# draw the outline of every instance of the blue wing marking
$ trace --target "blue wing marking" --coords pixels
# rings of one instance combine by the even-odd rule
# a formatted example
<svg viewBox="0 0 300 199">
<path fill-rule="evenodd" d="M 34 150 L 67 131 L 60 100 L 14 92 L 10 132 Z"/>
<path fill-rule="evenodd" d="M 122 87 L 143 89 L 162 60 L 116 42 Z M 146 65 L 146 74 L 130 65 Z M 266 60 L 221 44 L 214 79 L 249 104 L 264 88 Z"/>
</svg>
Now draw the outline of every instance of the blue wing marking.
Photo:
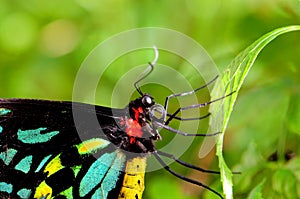
<svg viewBox="0 0 300 199">
<path fill-rule="evenodd" d="M 11 112 L 11 110 L 4 108 L 0 108 L 0 116 L 5 115 Z"/>
<path fill-rule="evenodd" d="M 24 188 L 20 190 L 17 192 L 18 197 L 19 195 L 20 197 L 21 198 L 29 198 L 31 194 L 31 190 L 29 189 Z"/>
<path fill-rule="evenodd" d="M 11 149 L 7 149 L 7 151 L 1 152 L 0 155 L 0 160 L 1 160 L 5 163 L 3 164 L 9 165 L 15 155 L 16 155 L 17 151 L 17 150 L 10 148 Z"/>
<path fill-rule="evenodd" d="M 48 160 L 52 155 L 49 155 L 45 157 L 44 158 L 40 163 L 36 170 L 35 171 L 36 173 L 40 171 Z"/>
<path fill-rule="evenodd" d="M 107 195 L 110 190 L 116 186 L 116 183 L 115 183 L 118 179 L 120 172 L 120 171 L 123 166 L 125 161 L 125 157 L 123 157 L 124 155 L 120 158 L 117 151 L 116 151 L 112 153 L 106 153 L 101 156 L 98 160 L 93 163 L 83 178 L 80 184 L 79 190 L 79 194 L 82 198 L 86 195 L 94 188 L 102 182 L 106 182 L 104 186 L 109 189 L 107 189 L 103 194 L 103 190 L 98 189 L 95 193 L 92 198 L 95 198 L 97 193 L 97 198 L 106 198 Z"/>
<path fill-rule="evenodd" d="M 24 143 L 31 144 L 41 143 L 46 142 L 52 139 L 55 135 L 59 134 L 59 131 L 55 131 L 44 133 L 46 134 L 41 134 L 41 131 L 43 131 L 47 129 L 48 128 L 42 127 L 41 128 L 29 130 L 24 130 L 19 129 L 17 133 L 18 137 L 18 139 Z"/>
<path fill-rule="evenodd" d="M 27 156 L 20 161 L 15 167 L 16 170 L 19 170 L 25 173 L 29 173 L 28 172 L 30 169 L 32 162 L 32 157 L 33 159 L 32 155 L 28 155 L 30 156 Z"/>
<path fill-rule="evenodd" d="M 101 188 L 98 188 L 102 190 L 104 198 L 107 198 L 108 192 L 115 188 L 116 186 L 116 184 L 119 178 L 120 172 L 122 170 L 125 160 L 125 155 L 122 153 L 117 153 L 117 157 L 116 157 L 114 162 L 110 169 L 108 171 L 106 176 L 103 181 L 101 185 Z"/>
<path fill-rule="evenodd" d="M 9 184 L 5 182 L 0 182 L 0 192 L 6 192 L 10 194 L 11 193 L 12 193 L 13 186 L 11 185 L 13 184 Z"/>
</svg>

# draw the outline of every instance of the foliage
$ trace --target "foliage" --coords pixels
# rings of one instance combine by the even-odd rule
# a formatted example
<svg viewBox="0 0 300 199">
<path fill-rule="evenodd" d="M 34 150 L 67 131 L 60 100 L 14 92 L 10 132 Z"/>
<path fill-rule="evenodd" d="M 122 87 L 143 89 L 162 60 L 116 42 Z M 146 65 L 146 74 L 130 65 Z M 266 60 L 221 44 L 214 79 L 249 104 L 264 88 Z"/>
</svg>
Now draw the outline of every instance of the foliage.
<svg viewBox="0 0 300 199">
<path fill-rule="evenodd" d="M 191 37 L 204 46 L 222 72 L 235 55 L 262 35 L 279 27 L 300 23 L 300 2 L 295 0 L 268 0 L 188 1 L 177 0 L 171 1 L 163 0 L 159 2 L 150 0 L 140 1 L 78 0 L 74 1 L 68 0 L 39 1 L 35 0 L 21 1 L 1 0 L 0 5 L 0 97 L 35 98 L 62 100 L 71 100 L 73 83 L 80 65 L 89 52 L 100 42 L 117 33 L 133 28 L 155 26 L 174 29 Z M 299 195 L 299 191 L 293 191 L 299 183 L 299 160 L 300 124 L 299 120 L 300 106 L 299 33 L 291 33 L 280 37 L 267 46 L 259 56 L 253 69 L 249 74 L 241 89 L 227 128 L 223 145 L 224 159 L 232 171 L 241 171 L 242 175 L 233 175 L 234 198 L 243 198 L 262 195 L 263 198 L 283 197 L 292 198 L 291 193 Z M 159 198 L 159 194 L 177 190 L 181 192 L 180 196 L 188 195 L 192 198 L 199 198 L 203 191 L 205 199 L 215 197 L 202 189 L 182 182 L 171 176 L 166 172 L 158 171 L 147 174 L 144 198 Z M 108 70 L 105 75 L 106 86 L 99 89 L 98 104 L 109 105 L 112 88 L 123 74 L 118 74 L 113 70 Z M 198 159 L 199 138 L 181 158 L 200 166 L 216 168 L 216 158 Z M 219 176 L 202 176 L 197 173 L 190 173 L 180 167 L 175 168 L 185 174 L 199 179 L 215 188 L 220 187 Z M 189 77 L 194 88 L 202 84 L 176 58 L 166 57 L 173 62 L 169 65 L 177 67 Z M 129 70 L 133 59 L 116 61 L 123 68 L 117 68 L 120 73 Z M 152 51 L 149 59 L 142 55 L 134 57 L 139 64 L 152 60 Z M 157 178 L 164 178 L 168 182 L 168 187 L 156 186 Z M 154 91 L 155 98 L 164 100 L 166 93 Z M 289 150 L 296 154 L 296 158 L 285 159 L 285 153 Z M 277 151 L 277 161 L 268 161 L 268 157 Z M 200 96 L 202 101 L 209 98 Z M 151 191 L 154 186 L 156 192 Z"/>
<path fill-rule="evenodd" d="M 242 52 L 233 60 L 224 73 L 220 79 L 216 84 L 213 90 L 211 95 L 214 100 L 220 98 L 220 94 L 224 93 L 221 97 L 233 91 L 232 95 L 223 101 L 223 103 L 214 104 L 210 107 L 210 111 L 212 114 L 210 126 L 212 127 L 214 133 L 218 131 L 215 127 L 221 127 L 221 132 L 224 132 L 228 123 L 234 105 L 238 94 L 241 87 L 247 75 L 258 55 L 264 47 L 280 35 L 290 32 L 300 30 L 300 26 L 289 26 L 287 27 L 279 28 L 263 36 L 256 41 Z M 226 165 L 222 154 L 223 146 L 223 134 L 218 141 L 217 146 L 217 153 L 216 153 L 219 158 L 219 166 L 221 170 L 221 179 L 223 182 L 223 188 L 226 198 L 232 198 L 232 179 L 232 174 Z M 293 182 L 296 182 L 295 178 Z"/>
</svg>

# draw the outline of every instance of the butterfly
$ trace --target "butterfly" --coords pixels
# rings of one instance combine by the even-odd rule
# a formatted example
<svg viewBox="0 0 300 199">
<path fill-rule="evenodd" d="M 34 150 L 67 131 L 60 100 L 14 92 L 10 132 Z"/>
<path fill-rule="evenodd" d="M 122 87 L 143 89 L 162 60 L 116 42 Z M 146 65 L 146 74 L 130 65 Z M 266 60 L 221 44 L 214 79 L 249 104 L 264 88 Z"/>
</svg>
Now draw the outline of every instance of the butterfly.
<svg viewBox="0 0 300 199">
<path fill-rule="evenodd" d="M 170 99 L 175 97 L 189 95 L 214 82 L 217 77 L 207 84 L 190 92 L 168 95 L 164 106 L 156 103 L 151 95 L 143 93 L 138 85 L 139 81 L 147 77 L 153 69 L 154 62 L 149 63 L 150 71 L 135 83 L 135 87 L 140 97 L 132 101 L 124 108 L 118 109 L 75 102 L 54 101 L 27 99 L 0 99 L 0 198 L 35 198 L 39 199 L 60 198 L 88 198 L 97 199 L 116 198 L 141 199 L 145 187 L 144 180 L 146 165 L 146 160 L 149 155 L 153 155 L 163 168 L 178 178 L 207 189 L 223 199 L 221 194 L 208 186 L 197 181 L 184 176 L 171 169 L 161 157 L 169 158 L 188 168 L 204 172 L 219 174 L 219 172 L 207 170 L 185 162 L 168 153 L 156 149 L 155 142 L 162 139 L 158 129 L 162 128 L 174 133 L 186 136 L 214 136 L 220 133 L 204 134 L 189 134 L 176 129 L 168 125 L 173 120 L 197 120 L 210 116 L 208 114 L 199 118 L 182 118 L 177 115 L 183 109 L 180 108 L 172 114 L 168 113 L 168 103 Z M 189 109 L 206 106 L 230 95 L 201 104 L 192 105 L 184 108 Z"/>
</svg>

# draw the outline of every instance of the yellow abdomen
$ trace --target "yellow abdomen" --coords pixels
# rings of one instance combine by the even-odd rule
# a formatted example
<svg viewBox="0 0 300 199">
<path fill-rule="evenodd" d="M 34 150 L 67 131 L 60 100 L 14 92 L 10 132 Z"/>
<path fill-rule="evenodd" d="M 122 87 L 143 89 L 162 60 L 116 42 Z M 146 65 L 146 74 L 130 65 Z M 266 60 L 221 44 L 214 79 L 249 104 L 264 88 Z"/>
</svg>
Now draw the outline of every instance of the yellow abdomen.
<svg viewBox="0 0 300 199">
<path fill-rule="evenodd" d="M 142 194 L 144 190 L 144 178 L 146 167 L 146 157 L 137 157 L 127 161 L 123 183 L 121 190 L 120 189 L 119 199 L 140 199 L 142 198 Z"/>
</svg>

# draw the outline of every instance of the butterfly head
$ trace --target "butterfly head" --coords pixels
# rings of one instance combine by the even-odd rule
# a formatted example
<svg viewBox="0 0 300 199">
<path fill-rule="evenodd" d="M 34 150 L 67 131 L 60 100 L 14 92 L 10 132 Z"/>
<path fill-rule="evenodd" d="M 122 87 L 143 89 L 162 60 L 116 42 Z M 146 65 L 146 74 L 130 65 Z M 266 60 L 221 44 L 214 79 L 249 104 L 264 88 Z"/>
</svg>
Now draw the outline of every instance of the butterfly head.
<svg viewBox="0 0 300 199">
<path fill-rule="evenodd" d="M 164 109 L 161 105 L 155 103 L 154 99 L 151 95 L 147 94 L 143 94 L 140 98 L 137 98 L 137 99 L 130 102 L 129 107 L 129 114 L 131 119 L 135 122 L 139 124 L 139 125 L 142 129 L 142 130 L 147 132 L 143 132 L 143 136 L 147 135 L 155 136 L 159 135 L 157 131 L 152 124 L 152 121 L 158 121 L 163 122 L 165 110 Z M 156 137 L 160 139 L 160 136 Z"/>
<path fill-rule="evenodd" d="M 155 150 L 154 142 L 161 139 L 161 137 L 155 125 L 153 125 L 153 121 L 157 121 L 159 120 L 163 123 L 162 118 L 159 118 L 157 112 L 165 113 L 162 105 L 156 104 L 152 96 L 148 94 L 144 94 L 140 97 L 130 102 L 127 108 L 128 111 L 126 115 L 120 123 L 124 132 L 126 133 L 125 139 L 122 142 L 121 148 L 133 152 L 145 153 L 150 152 Z M 162 109 L 157 108 L 161 107 Z"/>
</svg>

